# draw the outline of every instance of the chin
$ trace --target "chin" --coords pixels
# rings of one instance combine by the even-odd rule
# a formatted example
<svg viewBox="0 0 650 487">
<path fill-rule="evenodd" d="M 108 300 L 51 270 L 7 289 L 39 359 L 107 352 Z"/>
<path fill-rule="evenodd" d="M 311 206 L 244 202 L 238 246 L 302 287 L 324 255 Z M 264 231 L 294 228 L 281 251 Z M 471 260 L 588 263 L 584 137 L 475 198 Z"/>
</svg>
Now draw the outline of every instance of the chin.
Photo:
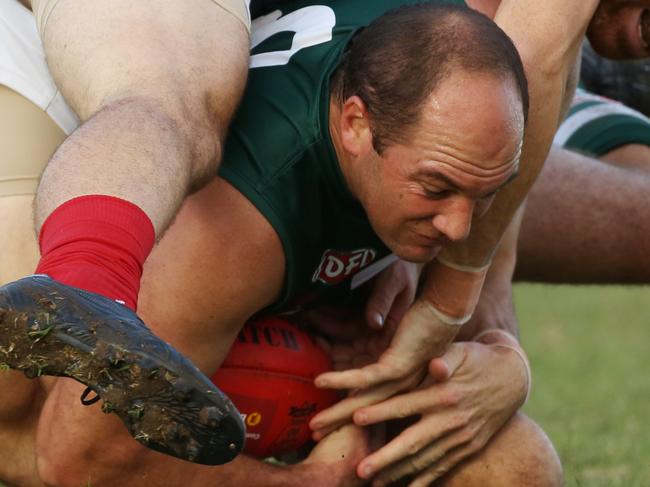
<svg viewBox="0 0 650 487">
<path fill-rule="evenodd" d="M 391 249 L 398 257 L 406 261 L 414 263 L 426 263 L 435 259 L 439 253 L 442 247 L 440 246 L 425 246 L 412 245 L 408 246 L 397 246 Z"/>
</svg>

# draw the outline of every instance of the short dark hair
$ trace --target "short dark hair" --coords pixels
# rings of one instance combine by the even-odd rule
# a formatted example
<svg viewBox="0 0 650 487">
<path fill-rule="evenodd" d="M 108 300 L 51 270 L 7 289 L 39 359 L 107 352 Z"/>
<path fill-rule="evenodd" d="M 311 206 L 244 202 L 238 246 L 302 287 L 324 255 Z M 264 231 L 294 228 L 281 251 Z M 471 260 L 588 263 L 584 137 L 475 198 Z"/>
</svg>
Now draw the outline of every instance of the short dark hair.
<svg viewBox="0 0 650 487">
<path fill-rule="evenodd" d="M 454 69 L 460 68 L 470 71 L 491 73 L 503 78 L 513 78 L 518 88 L 523 108 L 524 122 L 527 118 L 529 101 L 527 83 L 522 62 L 512 41 L 492 20 L 475 10 L 462 6 L 447 4 L 423 3 L 396 8 L 379 17 L 355 36 L 332 78 L 331 92 L 340 104 L 351 96 L 357 95 L 367 104 L 375 148 L 380 154 L 390 143 L 403 142 L 409 131 L 420 119 L 424 102 Z"/>
</svg>

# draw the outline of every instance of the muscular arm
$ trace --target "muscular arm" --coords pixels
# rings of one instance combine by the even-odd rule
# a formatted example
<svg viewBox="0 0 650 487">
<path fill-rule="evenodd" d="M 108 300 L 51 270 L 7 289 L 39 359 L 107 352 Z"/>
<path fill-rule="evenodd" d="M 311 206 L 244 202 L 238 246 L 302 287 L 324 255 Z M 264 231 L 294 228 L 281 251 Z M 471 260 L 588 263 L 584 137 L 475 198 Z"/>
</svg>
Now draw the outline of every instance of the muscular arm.
<svg viewBox="0 0 650 487">
<path fill-rule="evenodd" d="M 429 367 L 431 387 L 426 387 L 422 384 L 413 392 L 398 395 L 386 401 L 355 412 L 354 419 L 359 424 L 367 424 L 394 418 L 397 410 L 399 416 L 422 415 L 420 420 L 387 445 L 362 461 L 358 468 L 359 475 L 369 479 L 368 467 L 372 473 L 381 470 L 379 477 L 385 480 L 395 480 L 405 475 L 414 475 L 423 483 L 438 477 L 458 464 L 463 458 L 482 450 L 524 401 L 530 386 L 530 373 L 525 352 L 517 342 L 518 324 L 512 299 L 512 277 L 516 262 L 517 236 L 523 212 L 521 208 L 509 226 L 496 252 L 472 321 L 462 326 L 457 341 L 472 342 L 478 334 L 482 334 L 479 343 L 458 343 L 451 346 L 444 355 L 431 361 Z M 463 416 L 468 411 L 472 411 L 470 421 L 460 426 L 454 423 L 455 418 Z M 404 461 L 399 459 L 412 450 L 416 444 L 419 451 Z M 480 352 L 482 360 L 470 359 Z M 451 434 L 450 425 L 457 426 Z M 471 384 L 471 392 L 464 387 Z"/>
<path fill-rule="evenodd" d="M 524 2 L 504 0 L 497 11 L 494 20 L 513 40 L 519 51 L 526 71 L 530 100 L 530 107 L 522 151 L 519 176 L 498 194 L 488 212 L 481 218 L 473 222 L 473 228 L 467 241 L 448 245 L 442 252 L 442 256 L 453 262 L 477 267 L 488 264 L 504 232 L 539 173 L 547 156 L 556 130 L 563 113 L 571 99 L 575 64 L 587 24 L 598 2 L 569 2 L 555 1 L 534 7 Z M 552 11 L 555 15 L 542 15 Z"/>
<path fill-rule="evenodd" d="M 515 311 L 513 299 L 512 279 L 517 261 L 517 243 L 524 212 L 523 205 L 518 211 L 508 227 L 502 239 L 492 260 L 492 264 L 486 276 L 485 282 L 475 311 L 471 320 L 462 327 L 457 337 L 458 341 L 468 341 L 481 332 L 491 329 L 500 329 L 506 331 L 516 337 L 519 337 L 519 326 Z"/>
<path fill-rule="evenodd" d="M 98 487 L 122 486 L 127 487 L 217 487 L 301 487 L 307 485 L 317 487 L 338 487 L 356 485 L 348 482 L 355 478 L 354 471 L 357 462 L 368 452 L 363 439 L 355 436 L 342 444 L 333 437 L 334 443 L 328 451 L 317 450 L 306 463 L 288 467 L 280 467 L 243 455 L 228 464 L 217 467 L 208 467 L 177 460 L 149 450 L 133 440 L 112 417 L 102 415 L 99 406 L 85 409 L 75 408 L 74 422 L 67 421 L 68 425 L 83 428 L 87 435 L 76 437 L 74 442 L 67 443 L 64 437 L 59 436 L 58 448 L 63 449 L 70 460 L 65 465 L 55 466 L 39 465 L 40 478 L 48 485 L 60 487 L 77 487 L 88 484 Z M 50 400 L 59 401 L 58 395 L 77 395 L 81 392 L 78 385 L 63 378 L 50 394 Z M 39 438 L 53 437 L 42 429 L 53 427 L 60 436 L 62 432 L 55 420 L 49 420 L 46 411 L 39 427 Z M 350 458 L 347 462 L 341 462 L 337 451 Z M 48 446 L 40 444 L 36 448 Z"/>
</svg>

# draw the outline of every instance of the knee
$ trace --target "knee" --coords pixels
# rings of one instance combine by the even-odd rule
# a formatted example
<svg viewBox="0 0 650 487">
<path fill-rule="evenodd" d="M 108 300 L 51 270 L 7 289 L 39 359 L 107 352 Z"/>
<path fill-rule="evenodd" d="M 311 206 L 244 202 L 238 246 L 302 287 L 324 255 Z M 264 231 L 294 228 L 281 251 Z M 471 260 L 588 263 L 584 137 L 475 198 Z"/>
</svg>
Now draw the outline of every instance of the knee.
<svg viewBox="0 0 650 487">
<path fill-rule="evenodd" d="M 560 459 L 551 441 L 539 425 L 522 413 L 517 413 L 505 427 L 502 450 L 503 454 L 510 452 L 512 459 L 511 465 L 505 469 L 511 469 L 509 483 L 499 485 L 526 485 L 532 487 L 561 487 L 564 483 L 563 470 Z"/>
<path fill-rule="evenodd" d="M 560 460 L 551 442 L 542 429 L 533 421 L 522 413 L 517 413 L 488 443 L 483 450 L 451 471 L 440 484 L 446 487 L 474 486 L 487 487 L 518 487 L 524 485 L 528 487 L 561 487 L 563 483 L 563 471 Z"/>
<path fill-rule="evenodd" d="M 128 141 L 122 136 L 123 144 L 154 144 L 150 148 L 155 157 L 167 157 L 181 165 L 177 168 L 179 176 L 187 172 L 192 186 L 201 187 L 209 178 L 214 177 L 221 158 L 227 123 L 211 113 L 211 105 L 198 97 L 178 92 L 176 86 L 164 87 L 148 90 L 141 89 L 117 95 L 99 109 L 86 126 L 91 130 L 96 130 L 108 121 L 117 120 L 128 121 L 129 125 L 139 128 Z M 164 151 L 164 155 L 157 152 Z"/>
</svg>

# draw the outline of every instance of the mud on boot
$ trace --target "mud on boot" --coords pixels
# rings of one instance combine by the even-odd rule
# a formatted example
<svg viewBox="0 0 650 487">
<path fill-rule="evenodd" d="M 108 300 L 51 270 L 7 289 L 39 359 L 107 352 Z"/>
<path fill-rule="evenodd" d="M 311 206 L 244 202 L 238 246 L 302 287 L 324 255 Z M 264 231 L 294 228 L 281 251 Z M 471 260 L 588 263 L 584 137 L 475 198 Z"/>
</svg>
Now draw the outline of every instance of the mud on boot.
<svg viewBox="0 0 650 487">
<path fill-rule="evenodd" d="M 207 465 L 223 464 L 235 458 L 242 449 L 244 442 L 244 426 L 239 413 L 230 400 L 203 374 L 177 351 L 153 334 L 131 310 L 107 298 L 59 283 L 44 275 L 34 275 L 0 288 L 0 365 L 23 371 L 30 378 L 47 375 L 73 378 L 88 387 L 81 400 L 86 405 L 96 401 L 87 399 L 90 389 L 103 401 L 102 411 L 119 415 L 134 438 L 151 449 L 186 460 Z"/>
</svg>

